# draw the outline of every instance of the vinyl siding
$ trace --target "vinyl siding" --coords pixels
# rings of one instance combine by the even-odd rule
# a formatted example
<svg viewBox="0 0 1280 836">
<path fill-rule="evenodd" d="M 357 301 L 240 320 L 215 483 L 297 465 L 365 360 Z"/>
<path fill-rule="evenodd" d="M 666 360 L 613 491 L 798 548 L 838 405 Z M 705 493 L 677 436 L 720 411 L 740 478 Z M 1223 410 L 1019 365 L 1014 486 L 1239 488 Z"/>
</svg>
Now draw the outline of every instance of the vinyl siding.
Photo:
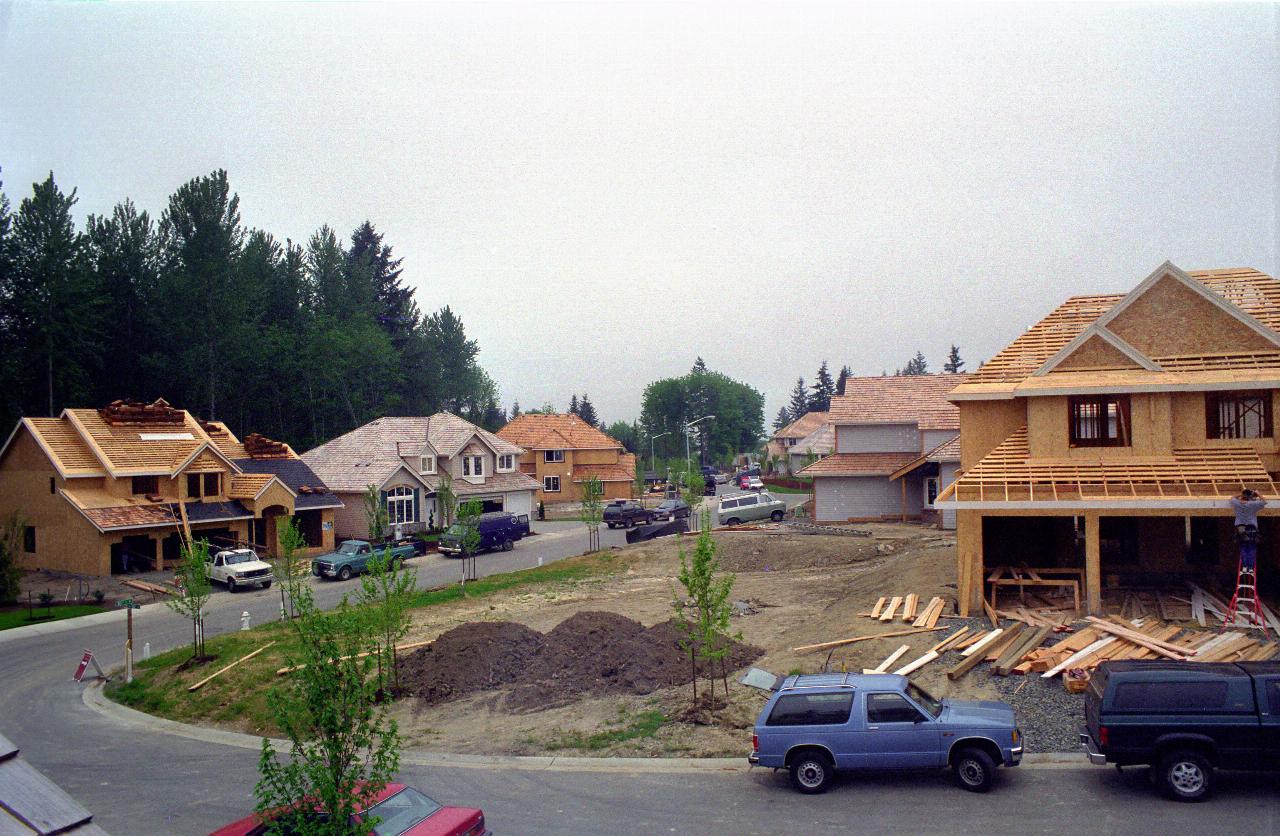
<svg viewBox="0 0 1280 836">
<path fill-rule="evenodd" d="M 915 423 L 905 424 L 861 425 L 841 425 L 836 427 L 837 445 L 837 452 L 842 453 L 877 452 L 921 452 L 920 434 Z"/>
<path fill-rule="evenodd" d="M 816 519 L 820 522 L 844 521 L 850 518 L 861 519 L 899 516 L 902 512 L 902 489 L 898 482 L 892 482 L 885 476 L 868 476 L 864 477 L 823 477 L 815 479 Z M 921 480 L 908 477 L 906 512 L 909 516 L 918 516 L 921 510 Z"/>
<path fill-rule="evenodd" d="M 955 479 L 956 463 L 939 463 L 939 493 L 946 489 Z M 944 509 L 941 514 L 942 528 L 953 531 L 956 527 L 956 511 L 952 509 Z"/>
<path fill-rule="evenodd" d="M 927 430 L 921 432 L 922 438 L 922 452 L 928 452 L 954 438 L 959 434 L 958 430 Z"/>
</svg>

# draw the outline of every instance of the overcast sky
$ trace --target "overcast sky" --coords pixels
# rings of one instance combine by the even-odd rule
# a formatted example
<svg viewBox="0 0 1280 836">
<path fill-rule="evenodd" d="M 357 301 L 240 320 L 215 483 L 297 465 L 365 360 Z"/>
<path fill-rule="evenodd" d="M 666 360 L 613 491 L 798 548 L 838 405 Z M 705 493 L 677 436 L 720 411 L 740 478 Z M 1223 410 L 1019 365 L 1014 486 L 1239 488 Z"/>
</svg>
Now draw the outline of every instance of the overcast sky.
<svg viewBox="0 0 1280 836">
<path fill-rule="evenodd" d="M 822 358 L 865 375 L 895 369 L 921 348 L 936 369 L 953 341 L 974 367 L 1070 294 L 1127 290 L 1167 258 L 1185 269 L 1249 265 L 1276 275 L 1280 72 L 1277 7 L 1266 5 L 811 7 L 676 4 L 603 5 L 9 4 L 0 0 L 0 156 L 5 190 L 16 204 L 51 168 L 64 188 L 79 188 L 79 214 L 104 213 L 126 195 L 156 216 L 179 184 L 219 167 L 228 169 L 246 224 L 301 241 L 324 222 L 346 232 L 369 217 L 393 244 L 424 311 L 448 304 L 462 316 L 504 398 L 531 407 L 587 391 L 605 420 L 636 417 L 646 382 L 686 371 L 696 358 L 765 392 L 770 421 L 798 374 L 809 380 Z"/>
</svg>

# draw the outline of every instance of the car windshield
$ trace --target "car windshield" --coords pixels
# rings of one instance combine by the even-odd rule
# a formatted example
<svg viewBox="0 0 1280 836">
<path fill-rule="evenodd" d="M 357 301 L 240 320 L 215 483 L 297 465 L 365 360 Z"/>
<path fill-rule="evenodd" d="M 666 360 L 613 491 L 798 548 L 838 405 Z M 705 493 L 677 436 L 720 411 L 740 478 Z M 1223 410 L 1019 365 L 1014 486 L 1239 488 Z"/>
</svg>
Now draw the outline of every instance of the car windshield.
<svg viewBox="0 0 1280 836">
<path fill-rule="evenodd" d="M 456 537 L 461 537 L 465 529 L 461 523 L 454 523 L 444 532 L 445 536 Z"/>
<path fill-rule="evenodd" d="M 225 564 L 232 565 L 251 562 L 257 558 L 254 555 L 246 552 L 230 552 L 225 557 Z"/>
<path fill-rule="evenodd" d="M 359 544 L 352 542 L 345 542 L 339 547 L 338 552 L 342 554 L 352 555 L 358 553 L 360 547 Z"/>
<path fill-rule="evenodd" d="M 941 701 L 937 699 L 913 683 L 908 683 L 906 691 L 909 696 L 921 707 L 935 719 L 940 715 L 943 707 Z"/>
<path fill-rule="evenodd" d="M 387 799 L 375 805 L 365 812 L 362 817 L 367 820 L 377 816 L 380 820 L 371 831 L 379 836 L 391 836 L 403 833 L 441 809 L 442 805 L 417 790 L 407 787 Z"/>
</svg>

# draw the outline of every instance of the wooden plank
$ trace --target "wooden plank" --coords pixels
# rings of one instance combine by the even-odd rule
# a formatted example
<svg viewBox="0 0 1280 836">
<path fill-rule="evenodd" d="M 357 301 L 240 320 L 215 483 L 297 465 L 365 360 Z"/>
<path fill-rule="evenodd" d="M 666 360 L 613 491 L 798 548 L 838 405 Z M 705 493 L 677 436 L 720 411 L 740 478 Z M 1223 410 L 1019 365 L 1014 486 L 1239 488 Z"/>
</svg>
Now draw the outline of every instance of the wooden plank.
<svg viewBox="0 0 1280 836">
<path fill-rule="evenodd" d="M 969 627 L 961 627 L 960 629 L 932 647 L 931 650 L 941 652 L 952 647 L 961 640 L 968 632 Z"/>
<path fill-rule="evenodd" d="M 1052 627 L 1041 627 L 1033 631 L 1029 631 L 1023 640 L 1013 643 L 1010 647 L 995 664 L 992 671 L 995 675 L 1007 676 L 1015 666 L 1019 665 L 1028 653 L 1038 647 L 1052 631 Z"/>
<path fill-rule="evenodd" d="M 879 617 L 879 621 L 891 621 L 897 608 L 903 603 L 903 597 L 899 596 L 893 596 L 888 607 Z"/>
<path fill-rule="evenodd" d="M 924 610 L 912 623 L 913 626 L 920 627 L 925 625 L 934 607 L 941 603 L 941 598 L 934 596 Z"/>
<path fill-rule="evenodd" d="M 928 620 L 925 622 L 925 626 L 932 629 L 936 624 L 941 615 L 945 603 L 940 597 L 934 606 L 933 611 L 929 616 Z"/>
<path fill-rule="evenodd" d="M 916 617 L 919 600 L 918 594 L 914 593 L 907 594 L 901 619 L 905 622 L 910 622 Z"/>
<path fill-rule="evenodd" d="M 872 673 L 885 673 L 891 665 L 910 649 L 910 645 L 904 644 L 883 660 L 876 668 L 872 669 Z"/>
<path fill-rule="evenodd" d="M 888 598 L 882 596 L 878 600 L 870 615 L 873 618 L 879 618 L 887 599 Z"/>
<path fill-rule="evenodd" d="M 856 637 L 817 644 L 791 648 L 793 652 L 803 653 L 827 649 L 870 640 L 910 635 L 947 629 L 948 628 L 918 628 Z"/>
<path fill-rule="evenodd" d="M 913 672 L 928 663 L 938 658 L 940 654 L 935 651 L 930 651 L 913 661 L 893 672 L 897 675 L 901 675 L 905 676 Z"/>
<path fill-rule="evenodd" d="M 1065 669 L 1078 666 L 1078 663 L 1102 649 L 1118 641 L 1117 636 L 1109 636 L 1098 640 L 1068 657 L 1042 674 L 1042 678 L 1051 678 Z"/>
<path fill-rule="evenodd" d="M 983 603 L 983 609 L 991 624 L 992 629 L 999 628 L 999 620 L 996 612 L 992 605 L 988 604 L 984 596 Z"/>
<path fill-rule="evenodd" d="M 227 665 L 209 676 L 189 686 L 188 691 L 193 692 L 199 689 L 209 682 L 242 663 L 256 656 L 275 644 L 275 639 L 259 648 Z"/>
<path fill-rule="evenodd" d="M 395 646 L 397 652 L 413 649 L 431 644 L 435 640 L 426 640 L 413 642 Z M 307 666 L 304 664 L 290 667 L 284 667 L 277 670 L 275 675 L 283 675 L 303 669 Z M 367 651 L 351 656 L 345 656 L 341 657 L 337 660 L 331 660 L 329 662 L 345 660 L 351 658 L 363 658 L 377 652 L 375 651 Z"/>
<path fill-rule="evenodd" d="M 1175 660 L 1184 661 L 1190 658 L 1183 649 L 1169 643 L 1154 639 L 1136 630 L 1122 627 L 1106 620 L 1091 616 L 1087 619 L 1100 629 L 1118 636 L 1130 642 L 1150 649 L 1158 654 Z"/>
<path fill-rule="evenodd" d="M 989 633 L 981 640 L 963 651 L 962 655 L 968 657 L 987 646 L 1006 631 L 1001 628 L 997 628 Z M 1015 628 L 1019 626 L 1015 624 Z"/>
<path fill-rule="evenodd" d="M 983 661 L 984 655 L 975 653 L 964 658 L 946 673 L 948 679 L 955 680 L 963 676 Z M 997 648 L 1002 642 L 1004 638 L 1004 633 L 1000 633 L 990 640 L 991 644 L 989 646 L 993 649 Z M 976 644 L 971 650 L 979 646 Z"/>
</svg>

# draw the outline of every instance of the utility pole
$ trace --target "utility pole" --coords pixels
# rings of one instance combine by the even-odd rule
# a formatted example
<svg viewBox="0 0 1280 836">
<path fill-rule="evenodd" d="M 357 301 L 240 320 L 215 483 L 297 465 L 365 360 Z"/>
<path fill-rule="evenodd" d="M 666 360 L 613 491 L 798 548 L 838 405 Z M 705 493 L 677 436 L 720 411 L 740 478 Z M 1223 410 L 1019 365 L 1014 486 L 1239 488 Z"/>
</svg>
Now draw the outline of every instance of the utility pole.
<svg viewBox="0 0 1280 836">
<path fill-rule="evenodd" d="M 656 476 L 656 460 L 654 446 L 655 439 L 672 434 L 670 430 L 651 437 L 651 467 L 654 471 Z"/>
<path fill-rule="evenodd" d="M 686 437 L 686 473 L 691 466 L 691 459 L 689 441 L 689 433 L 691 428 L 702 421 L 716 418 L 713 414 L 704 416 L 686 424 L 684 428 Z"/>
</svg>

